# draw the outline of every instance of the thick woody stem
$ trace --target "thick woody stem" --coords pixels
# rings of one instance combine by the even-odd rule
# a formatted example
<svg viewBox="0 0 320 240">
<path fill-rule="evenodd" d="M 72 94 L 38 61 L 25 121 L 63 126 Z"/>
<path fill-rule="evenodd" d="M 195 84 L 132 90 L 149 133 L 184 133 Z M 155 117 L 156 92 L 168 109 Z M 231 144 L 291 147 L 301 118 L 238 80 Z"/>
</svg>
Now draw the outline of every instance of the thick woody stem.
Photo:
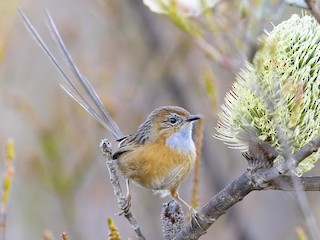
<svg viewBox="0 0 320 240">
<path fill-rule="evenodd" d="M 103 139 L 100 143 L 100 147 L 106 160 L 106 164 L 109 172 L 110 177 L 110 181 L 113 187 L 114 193 L 117 199 L 120 210 L 121 209 L 126 205 L 127 201 L 127 200 L 125 196 L 122 191 L 114 162 L 114 160 L 112 160 L 112 153 L 111 144 L 107 139 Z M 136 233 L 139 240 L 145 240 L 145 239 L 135 218 L 129 208 L 129 210 L 123 213 L 125 217 L 129 222 Z"/>
<path fill-rule="evenodd" d="M 175 240 L 185 240 L 198 239 L 201 235 L 205 234 L 205 230 L 206 230 L 222 215 L 232 206 L 236 203 L 240 201 L 250 192 L 255 188 L 252 180 L 252 176 L 250 172 L 246 172 L 222 190 L 211 199 L 209 201 L 199 212 L 199 216 L 197 219 L 200 226 L 195 225 L 190 223 L 186 224 L 184 227 L 175 238 Z"/>
<path fill-rule="evenodd" d="M 259 170 L 256 174 L 249 171 L 244 173 L 212 198 L 209 201 L 199 212 L 198 221 L 199 225 L 194 225 L 190 223 L 186 224 L 183 229 L 179 232 L 175 238 L 177 240 L 185 239 L 184 240 L 198 239 L 212 224 L 232 206 L 243 199 L 246 195 L 255 190 L 268 190 L 273 189 L 289 191 L 293 190 L 310 191 L 315 191 L 320 190 L 320 177 L 300 177 L 302 178 L 282 175 L 294 169 L 300 162 L 320 148 L 320 136 L 312 140 L 293 155 L 284 163 L 269 169 Z M 295 183 L 299 180 L 299 184 Z"/>
</svg>

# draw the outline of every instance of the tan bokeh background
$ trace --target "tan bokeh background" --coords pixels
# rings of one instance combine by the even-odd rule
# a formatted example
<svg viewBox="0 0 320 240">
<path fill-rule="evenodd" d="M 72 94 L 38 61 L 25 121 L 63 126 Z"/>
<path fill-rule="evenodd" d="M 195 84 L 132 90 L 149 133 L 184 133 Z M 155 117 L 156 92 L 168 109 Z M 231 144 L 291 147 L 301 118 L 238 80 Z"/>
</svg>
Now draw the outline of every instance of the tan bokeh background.
<svg viewBox="0 0 320 240">
<path fill-rule="evenodd" d="M 167 17 L 150 12 L 140 0 L 67 0 L 22 0 L 18 1 L 2 0 L 0 4 L 0 146 L 3 150 L 7 138 L 11 137 L 15 140 L 16 156 L 15 163 L 16 171 L 7 212 L 7 239 L 13 240 L 26 239 L 43 239 L 44 230 L 50 230 L 58 240 L 61 231 L 67 231 L 71 239 L 107 239 L 107 217 L 112 215 L 123 239 L 134 238 L 134 232 L 123 217 L 113 216 L 118 209 L 99 146 L 100 138 L 113 138 L 91 117 L 64 93 L 58 84 L 59 74 L 25 29 L 18 15 L 17 6 L 22 8 L 58 55 L 59 54 L 46 29 L 44 9 L 49 9 L 70 51 L 83 74 L 89 79 L 112 115 L 123 131 L 128 134 L 133 132 L 151 110 L 162 105 L 178 105 L 204 117 L 205 127 L 200 184 L 200 201 L 202 206 L 212 196 L 246 170 L 246 163 L 239 152 L 231 149 L 214 138 L 217 114 L 225 93 L 231 86 L 239 69 L 254 51 L 257 38 L 264 28 L 272 29 L 270 22 L 277 23 L 295 13 L 301 13 L 300 9 L 281 5 L 276 1 L 226 1 L 216 9 L 212 17 L 213 34 L 208 34 L 208 40 L 213 44 L 223 44 L 222 52 L 238 64 L 232 69 L 220 66 L 215 59 L 207 58 L 190 37 L 173 24 Z M 266 192 L 253 192 L 219 219 L 202 239 L 248 240 L 295 239 L 295 229 L 300 226 L 307 230 L 305 222 L 294 193 L 270 191 Z M 161 199 L 148 190 L 132 186 L 133 211 L 147 239 L 162 239 L 160 214 L 162 204 L 170 198 Z M 307 193 L 311 208 L 316 217 L 320 222 L 319 193 Z M 191 196 L 191 176 L 181 187 L 181 196 L 188 201 Z M 4 170 L 4 163 L 0 161 L 0 170 Z M 5 151 L 0 150 L 2 159 Z M 317 173 L 318 168 L 312 172 Z"/>
</svg>

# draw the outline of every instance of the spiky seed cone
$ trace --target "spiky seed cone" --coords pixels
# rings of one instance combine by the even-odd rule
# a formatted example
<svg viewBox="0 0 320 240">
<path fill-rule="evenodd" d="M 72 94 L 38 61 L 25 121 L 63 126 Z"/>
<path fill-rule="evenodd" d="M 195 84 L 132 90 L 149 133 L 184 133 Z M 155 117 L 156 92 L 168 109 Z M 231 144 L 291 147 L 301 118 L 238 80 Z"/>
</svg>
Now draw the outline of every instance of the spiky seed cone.
<svg viewBox="0 0 320 240">
<path fill-rule="evenodd" d="M 225 102 L 219 114 L 220 118 L 217 128 L 218 133 L 217 137 L 233 147 L 246 152 L 251 141 L 262 143 L 266 142 L 276 149 L 280 154 L 278 158 L 281 162 L 281 152 L 288 148 L 291 154 L 295 152 L 315 137 L 320 135 L 320 27 L 314 17 L 293 15 L 290 19 L 281 23 L 270 32 L 266 32 L 260 39 L 260 48 L 255 55 L 253 64 L 247 63 L 245 67 L 240 73 L 231 91 L 226 95 Z M 315 162 L 319 159 L 319 152 L 307 158 L 299 164 L 295 173 L 299 175 L 313 168 Z"/>
</svg>

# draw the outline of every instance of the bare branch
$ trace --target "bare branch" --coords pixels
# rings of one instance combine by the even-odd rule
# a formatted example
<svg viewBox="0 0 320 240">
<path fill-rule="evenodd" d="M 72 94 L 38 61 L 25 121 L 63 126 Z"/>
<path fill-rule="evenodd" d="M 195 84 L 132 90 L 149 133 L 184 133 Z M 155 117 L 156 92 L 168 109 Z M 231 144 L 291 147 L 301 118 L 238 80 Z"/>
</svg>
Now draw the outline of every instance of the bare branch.
<svg viewBox="0 0 320 240">
<path fill-rule="evenodd" d="M 320 136 L 318 136 L 303 147 L 283 163 L 277 166 L 270 169 L 263 169 L 258 171 L 257 173 L 256 180 L 259 186 L 265 182 L 267 182 L 281 175 L 288 173 L 288 172 L 293 170 L 300 162 L 313 153 L 318 151 L 318 150 L 320 146 Z"/>
<path fill-rule="evenodd" d="M 267 183 L 267 186 L 263 189 L 266 190 L 272 190 L 293 191 L 320 191 L 320 176 L 307 177 L 287 176 L 280 176 L 276 178 Z M 300 183 L 297 187 L 295 184 L 295 181 L 299 181 Z"/>
<path fill-rule="evenodd" d="M 199 36 L 198 35 L 195 39 L 196 44 L 202 49 L 207 56 L 214 60 L 221 66 L 232 71 L 232 72 L 236 72 L 241 66 L 241 64 L 231 60 L 228 58 L 224 56 L 216 49 L 214 45 L 210 44 L 203 38 Z"/>
<path fill-rule="evenodd" d="M 205 234 L 205 230 L 206 230 L 222 215 L 232 206 L 236 203 L 242 200 L 247 194 L 256 189 L 255 185 L 253 181 L 252 176 L 250 172 L 246 172 L 222 190 L 211 199 L 199 212 L 199 216 L 197 219 L 200 226 L 194 225 L 196 224 L 187 223 L 183 229 L 178 234 L 175 239 L 180 240 L 184 239 L 185 240 L 198 239 L 201 235 Z"/>
<path fill-rule="evenodd" d="M 185 240 L 198 239 L 201 235 L 205 234 L 205 231 L 222 215 L 231 207 L 242 199 L 253 190 L 269 190 L 273 189 L 290 191 L 294 191 L 296 186 L 298 186 L 296 190 L 311 191 L 320 190 L 320 177 L 300 177 L 284 176 L 283 174 L 287 173 L 296 167 L 300 162 L 320 148 L 320 136 L 312 140 L 298 151 L 290 158 L 282 164 L 269 169 L 265 169 L 252 173 L 251 171 L 247 171 L 217 194 L 199 211 L 199 217 L 197 218 L 199 225 L 188 223 L 185 226 L 178 234 L 175 239 L 178 240 L 184 239 Z M 301 181 L 301 184 L 296 184 L 296 180 Z"/>
<path fill-rule="evenodd" d="M 106 160 L 106 165 L 107 165 L 110 176 L 110 181 L 113 187 L 114 193 L 117 199 L 120 210 L 121 209 L 126 205 L 127 201 L 126 197 L 125 196 L 122 191 L 120 184 L 119 179 L 114 162 L 114 160 L 112 160 L 112 153 L 111 144 L 107 139 L 103 139 L 102 141 L 101 139 L 100 147 Z M 124 212 L 124 215 L 127 219 L 136 233 L 139 240 L 143 240 L 145 239 L 135 218 L 129 209 L 128 211 Z"/>
</svg>

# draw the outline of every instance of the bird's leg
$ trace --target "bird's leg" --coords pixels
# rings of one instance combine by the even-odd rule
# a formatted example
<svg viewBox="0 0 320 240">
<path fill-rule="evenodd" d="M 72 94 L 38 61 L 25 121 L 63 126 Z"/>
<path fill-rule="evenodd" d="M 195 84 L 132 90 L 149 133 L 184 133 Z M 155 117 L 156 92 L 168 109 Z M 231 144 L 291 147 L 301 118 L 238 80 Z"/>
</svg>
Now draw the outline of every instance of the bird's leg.
<svg viewBox="0 0 320 240">
<path fill-rule="evenodd" d="M 130 190 L 129 179 L 126 178 L 126 192 L 127 190 L 126 196 L 122 205 L 120 208 L 121 208 L 121 211 L 116 215 L 120 215 L 128 213 L 131 206 L 131 199 Z"/>
<path fill-rule="evenodd" d="M 126 179 L 126 192 L 127 190 L 126 199 L 126 207 L 129 209 L 131 206 L 131 199 L 130 188 L 129 179 Z"/>
<path fill-rule="evenodd" d="M 189 211 L 191 215 L 196 214 L 197 214 L 197 211 L 191 206 L 186 202 L 179 196 L 178 192 L 174 192 L 176 193 L 172 194 L 172 197 L 178 202 L 188 208 Z"/>
<path fill-rule="evenodd" d="M 175 200 L 179 203 L 183 205 L 188 208 L 189 212 L 191 216 L 191 217 L 198 226 L 198 227 L 204 231 L 205 231 L 201 226 L 198 220 L 199 216 L 198 212 L 191 206 L 187 203 L 180 197 L 178 193 L 178 189 L 174 189 L 176 190 L 171 190 L 171 195 L 174 199 Z"/>
</svg>

